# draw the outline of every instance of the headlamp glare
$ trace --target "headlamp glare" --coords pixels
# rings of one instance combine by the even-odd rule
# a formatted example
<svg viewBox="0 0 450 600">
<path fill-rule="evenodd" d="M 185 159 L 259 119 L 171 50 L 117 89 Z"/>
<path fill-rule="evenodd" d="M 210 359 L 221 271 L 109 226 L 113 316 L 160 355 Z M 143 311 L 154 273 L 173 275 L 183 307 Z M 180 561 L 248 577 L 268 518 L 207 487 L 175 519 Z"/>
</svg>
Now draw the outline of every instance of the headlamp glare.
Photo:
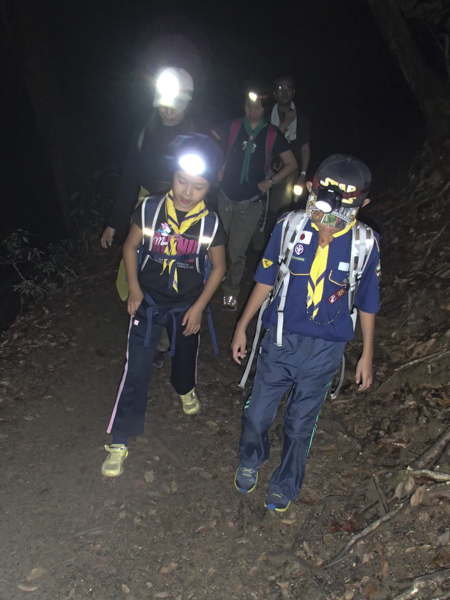
<svg viewBox="0 0 450 600">
<path fill-rule="evenodd" d="M 205 163 L 201 157 L 196 154 L 185 154 L 179 158 L 178 163 L 182 170 L 190 175 L 196 176 L 200 176 L 205 173 L 206 167 Z"/>
</svg>

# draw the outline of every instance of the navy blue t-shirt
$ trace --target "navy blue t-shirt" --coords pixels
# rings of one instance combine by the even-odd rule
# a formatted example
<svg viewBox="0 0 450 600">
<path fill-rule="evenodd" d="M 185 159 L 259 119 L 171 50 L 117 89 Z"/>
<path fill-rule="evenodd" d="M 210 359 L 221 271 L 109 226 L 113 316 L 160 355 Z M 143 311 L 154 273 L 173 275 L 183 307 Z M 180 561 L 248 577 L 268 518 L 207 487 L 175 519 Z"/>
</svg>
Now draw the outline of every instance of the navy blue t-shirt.
<svg viewBox="0 0 450 600">
<path fill-rule="evenodd" d="M 266 145 L 269 128 L 265 127 L 260 131 L 255 140 L 256 147 L 251 157 L 248 177 L 248 181 L 240 182 L 245 150 L 245 144 L 249 138 L 242 123 L 231 149 L 227 149 L 231 127 L 234 120 L 230 120 L 215 129 L 220 138 L 226 157 L 226 166 L 220 187 L 231 200 L 238 201 L 247 200 L 259 194 L 258 184 L 266 178 Z M 271 154 L 271 158 L 290 150 L 290 146 L 282 132 L 278 129 Z"/>
</svg>

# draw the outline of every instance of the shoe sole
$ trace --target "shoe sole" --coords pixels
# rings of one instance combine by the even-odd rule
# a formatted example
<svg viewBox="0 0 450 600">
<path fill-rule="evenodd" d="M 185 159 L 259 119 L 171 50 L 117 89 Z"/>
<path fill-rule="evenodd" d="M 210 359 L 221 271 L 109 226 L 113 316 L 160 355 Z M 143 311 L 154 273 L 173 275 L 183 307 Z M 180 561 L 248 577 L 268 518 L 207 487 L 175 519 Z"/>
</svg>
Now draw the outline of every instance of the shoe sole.
<svg viewBox="0 0 450 600">
<path fill-rule="evenodd" d="M 255 488 L 257 484 L 259 472 L 257 474 L 256 480 L 252 488 L 248 489 L 249 490 L 245 489 L 239 487 L 236 480 L 236 476 L 235 474 L 234 482 L 236 489 L 242 493 L 251 493 Z"/>
<path fill-rule="evenodd" d="M 283 513 L 287 511 L 290 506 L 291 502 L 289 500 L 289 504 L 284 508 L 279 508 L 275 507 L 275 505 L 270 503 L 266 504 L 265 502 L 264 506 L 269 510 L 271 510 L 279 513 Z"/>
<path fill-rule="evenodd" d="M 123 472 L 123 467 L 122 467 L 119 473 L 105 473 L 102 469 L 102 474 L 107 477 L 116 477 L 120 476 Z"/>
</svg>

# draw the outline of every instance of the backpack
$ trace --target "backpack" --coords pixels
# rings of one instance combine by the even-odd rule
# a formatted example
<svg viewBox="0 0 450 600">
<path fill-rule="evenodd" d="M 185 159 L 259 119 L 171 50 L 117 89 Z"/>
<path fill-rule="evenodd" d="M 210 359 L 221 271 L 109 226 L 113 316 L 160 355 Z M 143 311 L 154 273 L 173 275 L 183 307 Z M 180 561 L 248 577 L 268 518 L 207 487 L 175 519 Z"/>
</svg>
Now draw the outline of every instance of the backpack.
<svg viewBox="0 0 450 600">
<path fill-rule="evenodd" d="M 165 195 L 162 198 L 148 197 L 144 199 L 141 205 L 141 215 L 143 227 L 143 232 L 142 243 L 138 250 L 138 270 L 143 270 L 148 259 L 169 258 L 166 254 L 153 251 L 153 242 L 155 229 L 160 211 L 165 199 Z M 210 260 L 208 255 L 208 251 L 216 234 L 219 223 L 219 219 L 216 213 L 210 211 L 200 222 L 199 244 L 196 253 L 172 256 L 171 259 L 175 259 L 177 264 L 187 262 L 195 258 L 197 272 L 202 274 L 204 283 L 206 283 L 212 268 Z M 213 345 L 214 352 L 216 356 L 220 355 L 210 304 L 208 303 L 206 310 L 207 317 Z M 169 277 L 169 289 L 173 283 L 172 277 Z M 151 223 L 151 227 L 146 226 Z"/>
<path fill-rule="evenodd" d="M 150 197 L 145 198 L 141 205 L 141 215 L 143 227 L 143 232 L 142 243 L 138 252 L 138 268 L 142 271 L 146 264 L 148 259 L 168 258 L 167 254 L 153 251 L 153 245 L 154 235 L 161 207 L 165 200 L 165 195 L 161 199 Z M 205 282 L 208 278 L 211 271 L 211 263 L 208 256 L 208 251 L 215 236 L 219 223 L 218 215 L 214 212 L 210 212 L 200 220 L 199 244 L 197 249 L 197 253 L 193 253 L 182 255 L 178 255 L 170 258 L 176 260 L 177 264 L 187 262 L 195 258 L 196 269 L 198 273 L 202 274 Z M 169 279 L 169 289 L 173 282 Z M 151 224 L 149 228 L 147 224 Z"/>
<path fill-rule="evenodd" d="M 277 335 L 276 346 L 282 346 L 282 336 L 285 304 L 290 278 L 290 272 L 289 267 L 294 249 L 309 219 L 309 217 L 303 209 L 298 211 L 289 213 L 283 222 L 282 229 L 280 249 L 278 257 L 278 269 L 273 288 L 260 309 L 257 326 L 250 356 L 244 373 L 238 385 L 243 388 L 247 380 L 258 344 L 262 321 L 262 316 L 265 309 L 279 295 L 280 301 L 277 311 Z M 354 304 L 359 284 L 373 248 L 374 242 L 374 234 L 372 228 L 357 220 L 352 229 L 352 241 L 347 293 L 349 310 L 353 325 L 353 330 L 355 330 L 357 315 L 357 310 Z M 339 384 L 331 395 L 332 399 L 336 398 L 343 381 L 345 366 L 345 358 L 343 357 Z"/>
<path fill-rule="evenodd" d="M 268 124 L 268 131 L 266 139 L 265 160 L 265 175 L 269 174 L 271 167 L 272 154 L 277 134 L 278 129 L 275 125 Z M 227 156 L 229 154 L 235 142 L 244 120 L 243 118 L 237 118 L 232 122 L 229 134 Z"/>
</svg>

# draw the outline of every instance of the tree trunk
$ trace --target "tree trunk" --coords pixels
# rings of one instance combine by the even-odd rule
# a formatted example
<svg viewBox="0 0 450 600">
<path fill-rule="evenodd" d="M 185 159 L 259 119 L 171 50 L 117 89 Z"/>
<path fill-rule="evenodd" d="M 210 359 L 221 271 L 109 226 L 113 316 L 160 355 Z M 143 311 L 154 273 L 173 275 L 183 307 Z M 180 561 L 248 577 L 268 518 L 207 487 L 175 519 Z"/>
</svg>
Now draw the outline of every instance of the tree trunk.
<svg viewBox="0 0 450 600">
<path fill-rule="evenodd" d="M 71 135 L 67 135 L 70 130 L 55 74 L 42 15 L 43 3 L 35 0 L 0 0 L 0 8 L 10 47 L 13 61 L 30 99 L 39 131 L 50 159 L 57 194 L 67 235 L 71 236 L 71 224 L 69 216 L 69 191 L 72 168 L 69 153 Z"/>
<path fill-rule="evenodd" d="M 412 37 L 408 27 L 397 5 L 397 0 L 367 0 L 377 24 L 394 57 L 417 101 L 426 119 L 430 144 L 435 147 L 448 138 L 450 131 L 450 86 L 429 68 Z"/>
</svg>

